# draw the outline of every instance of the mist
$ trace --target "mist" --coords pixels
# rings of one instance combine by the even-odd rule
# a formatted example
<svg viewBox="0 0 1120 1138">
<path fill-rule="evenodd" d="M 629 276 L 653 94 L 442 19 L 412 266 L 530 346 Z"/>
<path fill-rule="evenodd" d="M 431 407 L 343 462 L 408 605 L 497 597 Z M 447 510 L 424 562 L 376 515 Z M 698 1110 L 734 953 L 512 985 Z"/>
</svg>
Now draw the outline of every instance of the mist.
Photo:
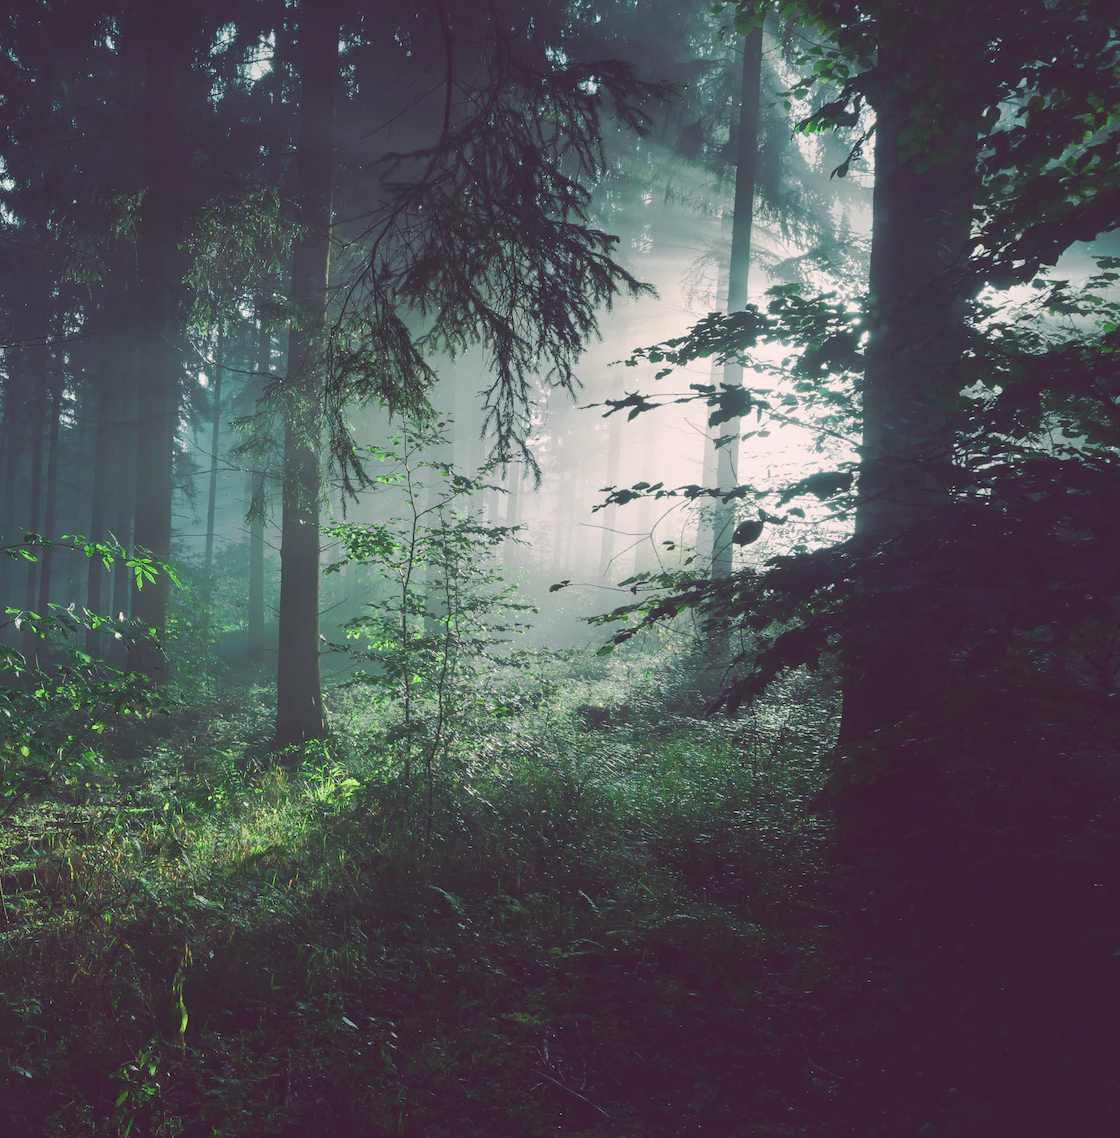
<svg viewBox="0 0 1120 1138">
<path fill-rule="evenodd" d="M 1120 31 L 1112 5 L 1068 0 L 992 4 L 711 0 L 375 0 L 11 0 L 0 13 L 0 1125 L 0 1133 L 105 1138 L 460 1136 L 922 1138 L 1118 1133 L 1120 709 Z"/>
</svg>

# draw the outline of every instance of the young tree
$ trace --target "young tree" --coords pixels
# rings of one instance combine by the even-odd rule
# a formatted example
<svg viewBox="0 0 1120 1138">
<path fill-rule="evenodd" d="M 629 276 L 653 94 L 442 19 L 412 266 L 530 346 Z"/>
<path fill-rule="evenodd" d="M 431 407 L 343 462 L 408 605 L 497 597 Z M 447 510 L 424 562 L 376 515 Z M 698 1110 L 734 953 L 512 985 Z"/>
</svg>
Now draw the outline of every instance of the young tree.
<svg viewBox="0 0 1120 1138">
<path fill-rule="evenodd" d="M 277 743 L 287 745 L 321 737 L 326 730 L 318 672 L 318 415 L 325 406 L 332 454 L 348 491 L 366 481 L 343 418 L 346 403 L 377 398 L 397 407 L 419 404 L 434 375 L 426 357 L 437 349 L 453 355 L 478 342 L 490 349 L 494 379 L 487 395 L 489 422 L 500 454 L 518 449 L 534 471 L 526 443 L 533 390 L 542 365 L 556 384 L 572 387 L 574 361 L 596 325 L 596 310 L 622 290 L 640 291 L 641 285 L 610 258 L 615 239 L 589 225 L 590 194 L 578 178 L 594 179 L 605 169 L 601 117 L 604 100 L 613 99 L 623 121 L 640 128 L 642 115 L 633 101 L 654 95 L 620 63 L 564 65 L 537 36 L 526 37 L 527 19 L 515 3 L 510 9 L 456 10 L 459 27 L 442 7 L 439 24 L 445 71 L 439 117 L 418 124 L 430 144 L 390 157 L 361 243 L 362 257 L 347 285 L 335 323 L 312 355 L 306 316 L 293 326 L 288 403 L 292 430 L 286 445 L 284 543 L 282 562 L 280 674 Z M 325 211 L 303 239 L 308 276 L 293 266 L 293 295 L 308 312 L 315 297 L 325 298 L 329 224 L 328 142 L 338 64 L 332 56 L 329 81 L 325 34 L 317 58 L 304 61 L 308 127 L 317 157 L 307 190 Z M 416 339 L 404 317 L 425 321 L 425 332 Z M 311 380 L 315 359 L 328 363 L 320 380 Z M 303 153 L 303 106 L 298 153 Z"/>
</svg>

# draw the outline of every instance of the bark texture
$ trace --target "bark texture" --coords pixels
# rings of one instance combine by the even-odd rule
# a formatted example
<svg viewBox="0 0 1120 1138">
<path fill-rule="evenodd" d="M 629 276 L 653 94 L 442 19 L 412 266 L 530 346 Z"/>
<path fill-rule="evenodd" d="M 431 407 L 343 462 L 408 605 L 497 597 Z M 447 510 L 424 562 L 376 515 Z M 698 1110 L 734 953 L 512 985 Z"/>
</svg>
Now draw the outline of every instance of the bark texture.
<svg viewBox="0 0 1120 1138">
<path fill-rule="evenodd" d="M 276 747 L 282 748 L 325 737 L 327 730 L 322 698 L 319 656 L 320 527 L 323 339 L 330 261 L 336 88 L 338 84 L 339 15 L 333 0 L 318 3 L 302 0 L 299 17 L 300 103 L 296 158 L 298 206 L 303 233 L 293 253 L 291 296 L 293 313 L 289 344 L 284 455 Z"/>
<path fill-rule="evenodd" d="M 951 502 L 952 460 L 952 414 L 959 401 L 958 346 L 952 330 L 958 318 L 956 297 L 945 271 L 961 254 L 967 234 L 973 159 L 966 146 L 962 157 L 923 168 L 923 155 L 907 156 L 898 144 L 902 115 L 880 109 L 876 130 L 874 212 L 870 274 L 871 322 L 862 399 L 863 426 L 856 535 L 870 543 L 888 541 L 914 527 Z M 945 631 L 932 626 L 915 590 L 896 590 L 870 598 L 866 630 L 852 638 L 847 653 L 841 742 L 862 740 L 879 727 L 902 721 L 935 683 L 945 660 Z"/>
</svg>

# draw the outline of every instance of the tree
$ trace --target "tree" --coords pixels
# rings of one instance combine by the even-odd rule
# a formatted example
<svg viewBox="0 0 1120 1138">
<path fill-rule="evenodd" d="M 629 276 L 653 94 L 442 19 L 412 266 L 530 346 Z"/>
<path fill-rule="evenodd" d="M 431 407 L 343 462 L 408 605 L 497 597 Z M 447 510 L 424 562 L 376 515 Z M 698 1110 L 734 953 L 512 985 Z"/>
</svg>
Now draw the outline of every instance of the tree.
<svg viewBox="0 0 1120 1138">
<path fill-rule="evenodd" d="M 185 269 L 179 250 L 183 241 L 186 209 L 183 197 L 190 157 L 177 128 L 190 93 L 193 46 L 199 29 L 191 8 L 144 0 L 144 72 L 142 137 L 144 193 L 137 232 L 137 259 L 141 287 L 138 302 L 138 348 L 141 377 L 138 389 L 134 543 L 163 561 L 170 561 L 174 443 L 178 419 L 180 359 L 178 342 L 180 290 Z M 169 581 L 163 574 L 145 586 L 137 579 L 132 599 L 132 617 L 156 636 L 139 635 L 129 653 L 128 667 L 162 684 L 168 679 L 167 657 L 157 639 L 165 628 Z"/>
<path fill-rule="evenodd" d="M 563 65 L 536 36 L 527 40 L 516 4 L 510 12 L 462 13 L 460 29 L 441 8 L 440 32 L 446 69 L 439 116 L 431 144 L 385 158 L 383 180 L 359 247 L 363 254 L 345 288 L 330 335 L 313 357 L 305 337 L 322 310 L 310 298 L 325 296 L 329 225 L 327 44 L 323 36 L 322 59 L 304 60 L 307 118 L 301 105 L 300 155 L 303 151 L 304 121 L 317 149 L 308 192 L 319 214 L 304 214 L 308 228 L 293 262 L 293 296 L 307 312 L 294 327 L 290 360 L 288 389 L 290 434 L 286 443 L 279 703 L 277 741 L 282 746 L 322 737 L 325 731 L 317 664 L 318 462 L 316 451 L 319 408 L 325 409 L 331 454 L 348 492 L 367 483 L 344 420 L 346 404 L 378 398 L 394 408 L 418 407 L 434 376 L 426 356 L 437 349 L 453 355 L 479 342 L 490 350 L 495 376 L 486 398 L 498 454 L 519 450 L 532 471 L 536 468 L 525 442 L 536 373 L 546 364 L 552 382 L 571 388 L 573 363 L 596 326 L 596 310 L 622 290 L 640 292 L 642 286 L 610 258 L 615 239 L 589 225 L 590 193 L 577 178 L 595 179 L 604 169 L 601 116 L 604 100 L 613 99 L 620 118 L 634 128 L 643 122 L 635 101 L 656 94 L 619 63 Z M 467 52 L 476 80 L 457 101 L 456 46 Z M 423 334 L 415 338 L 405 318 L 410 315 L 427 323 Z M 329 363 L 315 386 L 313 359 Z M 337 81 L 337 58 L 330 65 L 330 92 Z"/>
<path fill-rule="evenodd" d="M 736 167 L 727 307 L 728 313 L 740 310 L 747 304 L 757 164 L 763 32 L 761 25 L 748 34 L 744 41 L 740 108 L 736 136 Z M 735 527 L 734 503 L 720 502 L 712 519 L 711 550 L 711 571 L 714 576 L 726 576 L 732 571 L 733 535 Z M 740 422 L 737 416 L 721 426 L 721 437 L 717 442 L 716 489 L 729 491 L 739 484 L 738 465 Z M 743 386 L 743 369 L 737 361 L 731 360 L 724 365 L 722 381 L 726 388 Z M 710 544 L 701 537 L 699 545 Z"/>
<path fill-rule="evenodd" d="M 1120 739 L 1114 696 L 1120 549 L 1102 513 L 1119 493 L 1116 259 L 1087 252 L 1098 264 L 1081 289 L 1044 273 L 1076 241 L 1089 241 L 1117 226 L 1120 71 L 1115 12 L 1098 5 L 1033 4 L 1011 22 L 1003 5 L 787 5 L 836 37 L 805 62 L 836 83 L 832 97 L 801 125 L 855 132 L 838 176 L 851 169 L 874 127 L 876 192 L 870 296 L 859 306 L 785 286 L 742 313 L 704 320 L 686 336 L 641 354 L 670 366 L 709 356 L 761 360 L 758 346 L 783 346 L 782 389 L 744 392 L 763 417 L 781 421 L 816 410 L 821 434 L 859 429 L 859 461 L 817 471 L 786 486 L 736 488 L 742 499 L 759 503 L 759 526 L 796 526 L 818 499 L 858 520 L 846 540 L 793 550 L 718 581 L 664 573 L 652 596 L 617 611 L 620 642 L 640 627 L 695 609 L 744 629 L 743 675 L 731 683 L 721 704 L 732 711 L 793 668 L 839 669 L 844 685 L 844 731 L 829 762 L 851 951 L 882 965 L 907 1012 L 880 1022 L 885 1095 L 914 1128 L 968 1136 L 1004 1130 L 1107 1132 L 1114 1047 L 1100 1043 L 1117 1011 L 1110 945 L 1118 932 L 1113 910 L 1096 899 L 1115 859 L 1115 765 Z M 718 415 L 734 410 L 723 391 L 703 395 Z M 1029 281 L 1032 301 L 993 290 Z M 744 3 L 741 26 L 752 29 L 761 13 Z M 1073 927 L 1099 930 L 1103 939 L 1070 937 Z"/>
<path fill-rule="evenodd" d="M 340 19 L 336 5 L 312 5 L 306 0 L 300 7 L 300 103 L 296 158 L 296 191 L 302 232 L 293 252 L 291 294 L 293 311 L 286 380 L 281 563 L 280 636 L 277 681 L 277 746 L 283 748 L 326 736 L 319 666 L 319 514 L 321 486 L 321 417 L 324 322 L 330 266 L 334 164 L 334 128 Z"/>
<path fill-rule="evenodd" d="M 249 489 L 249 581 L 247 635 L 247 650 L 251 659 L 259 659 L 264 647 L 265 603 L 265 563 L 264 530 L 267 506 L 265 488 L 264 454 L 250 449 L 251 469 L 248 481 Z M 247 385 L 255 410 L 265 378 L 272 372 L 272 336 L 266 320 L 263 304 L 258 301 L 258 352 L 256 364 L 257 376 Z"/>
</svg>

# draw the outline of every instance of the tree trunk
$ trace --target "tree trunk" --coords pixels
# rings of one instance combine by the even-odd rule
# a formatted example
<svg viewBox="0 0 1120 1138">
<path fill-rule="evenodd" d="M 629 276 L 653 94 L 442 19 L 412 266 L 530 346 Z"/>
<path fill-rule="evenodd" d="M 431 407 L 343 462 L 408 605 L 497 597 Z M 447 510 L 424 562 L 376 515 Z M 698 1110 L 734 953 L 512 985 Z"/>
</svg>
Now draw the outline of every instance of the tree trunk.
<svg viewBox="0 0 1120 1138">
<path fill-rule="evenodd" d="M 875 180 L 870 278 L 871 317 L 862 400 L 863 428 L 856 535 L 871 543 L 898 535 L 949 503 L 952 459 L 951 415 L 960 398 L 955 338 L 949 333 L 956 316 L 955 296 L 937 277 L 960 253 L 968 233 L 963 223 L 946 220 L 967 215 L 973 178 L 973 155 L 921 170 L 921 158 L 905 158 L 899 151 L 900 118 L 881 110 L 876 129 Z M 872 598 L 875 613 L 846 646 L 841 743 L 855 742 L 909 714 L 934 682 L 945 659 L 941 631 L 933 626 L 919 596 L 909 591 Z"/>
<path fill-rule="evenodd" d="M 601 513 L 603 519 L 600 548 L 599 577 L 608 578 L 612 573 L 615 550 L 616 529 L 618 521 L 618 504 L 610 504 Z M 608 417 L 608 438 L 605 486 L 616 486 L 619 477 L 624 419 L 622 412 L 616 412 Z M 621 369 L 616 369 L 610 397 L 618 401 L 624 396 L 624 384 Z"/>
<path fill-rule="evenodd" d="M 697 565 L 710 567 L 714 543 L 714 531 L 718 506 L 716 500 L 706 498 L 699 512 L 696 549 Z M 705 433 L 701 475 L 701 486 L 706 489 L 718 488 L 719 458 L 716 442 L 722 431 L 722 426 L 712 427 L 705 423 Z M 721 256 L 718 268 L 716 296 L 716 310 L 728 311 L 729 260 Z M 716 388 L 723 377 L 723 367 L 714 359 L 710 368 L 710 385 Z M 732 219 L 725 213 L 721 220 L 721 238 L 726 239 L 729 245 L 732 229 Z"/>
<path fill-rule="evenodd" d="M 517 527 L 520 523 L 520 503 L 523 474 L 523 467 L 521 461 L 513 461 L 510 466 L 507 478 L 508 492 L 506 502 L 506 510 L 503 526 L 508 527 Z M 516 569 L 518 561 L 518 544 L 514 536 L 508 536 L 504 542 L 503 559 L 504 567 L 508 570 Z M 558 526 L 562 524 L 558 511 Z"/>
<path fill-rule="evenodd" d="M 27 348 L 32 361 L 31 388 L 31 434 L 29 503 L 26 525 L 29 532 L 39 532 L 43 482 L 43 460 L 46 392 L 49 350 L 45 341 Z M 39 549 L 36 553 L 39 561 L 27 563 L 26 594 L 24 609 L 34 612 L 38 594 L 38 573 L 41 569 L 43 551 Z M 24 629 L 22 652 L 29 665 L 34 666 L 38 653 L 38 640 L 28 627 Z"/>
<path fill-rule="evenodd" d="M 432 461 L 454 466 L 457 430 L 453 415 L 458 384 L 458 367 L 450 362 L 445 365 L 443 374 L 430 396 L 439 421 L 443 423 L 442 440 L 427 457 Z M 432 637 L 441 635 L 446 617 L 446 586 L 444 577 L 446 566 L 443 560 L 433 557 L 427 566 L 425 590 L 425 634 Z M 448 483 L 434 470 L 428 470 L 427 509 L 426 525 L 429 529 L 440 526 L 440 516 L 436 508 Z"/>
<path fill-rule="evenodd" d="M 249 573 L 247 651 L 250 659 L 257 659 L 262 655 L 264 647 L 264 566 L 265 483 L 263 454 L 253 454 L 250 479 L 249 550 Z M 263 376 L 271 372 L 271 336 L 261 306 L 257 362 L 256 369 L 259 375 L 251 382 L 254 411 L 264 382 Z"/>
<path fill-rule="evenodd" d="M 728 312 L 740 311 L 747 305 L 758 144 L 762 44 L 762 28 L 757 28 L 744 41 L 742 93 L 737 142 L 737 165 L 728 289 Z M 712 577 L 725 577 L 731 573 L 733 562 L 733 536 L 736 513 L 734 504 L 718 503 L 714 511 L 711 562 Z M 717 451 L 717 487 L 724 492 L 739 484 L 738 470 L 740 419 L 734 419 L 721 426 L 722 437 L 728 439 Z M 738 364 L 729 363 L 724 366 L 722 382 L 724 386 L 742 386 L 743 370 Z"/>
<path fill-rule="evenodd" d="M 146 550 L 163 562 L 170 561 L 171 545 L 174 443 L 177 424 L 179 355 L 176 320 L 177 294 L 181 281 L 179 246 L 183 212 L 182 191 L 189 162 L 175 127 L 178 107 L 190 66 L 189 35 L 192 6 L 169 4 L 164 0 L 145 0 L 145 61 L 143 142 L 145 191 L 138 231 L 137 254 L 141 287 L 139 292 L 140 328 L 138 351 L 142 379 L 138 386 L 134 543 L 138 550 Z M 169 678 L 168 661 L 160 640 L 165 629 L 170 580 L 162 571 L 151 581 L 134 586 L 131 616 L 154 635 L 139 634 L 130 647 L 128 667 L 161 684 Z"/>
<path fill-rule="evenodd" d="M 107 494 L 109 450 L 111 423 L 116 394 L 109 369 L 108 355 L 104 343 L 97 345 L 94 401 L 96 415 L 90 521 L 90 540 L 103 543 L 107 536 Z M 86 608 L 90 613 L 100 614 L 104 611 L 103 592 L 104 565 L 99 555 L 88 558 Z M 100 655 L 99 634 L 93 628 L 86 630 L 85 651 L 92 656 Z"/>
<path fill-rule="evenodd" d="M 93 353 L 93 393 L 96 415 L 91 497 L 90 539 L 97 542 L 105 542 L 109 535 L 110 495 L 110 455 L 114 445 L 121 398 L 121 380 L 118 357 L 119 322 L 123 309 L 123 297 L 119 295 L 120 279 L 110 271 L 102 299 L 101 326 L 95 334 Z M 87 610 L 100 616 L 105 610 L 105 567 L 100 556 L 89 557 L 87 571 Z M 92 656 L 101 655 L 101 637 L 95 629 L 88 629 L 86 635 L 85 651 Z M 123 452 L 118 445 L 116 450 L 117 462 L 123 461 Z"/>
<path fill-rule="evenodd" d="M 44 536 L 49 540 L 56 538 L 55 529 L 59 459 L 59 435 L 64 381 L 62 351 L 60 346 L 56 351 L 51 368 L 51 384 L 49 396 L 49 418 L 44 520 Z M 47 545 L 42 551 L 38 587 L 38 612 L 43 616 L 49 615 L 53 564 L 53 546 Z M 38 640 L 38 666 L 42 667 L 49 660 L 48 641 Z"/>
<path fill-rule="evenodd" d="M 114 482 L 114 536 L 118 543 L 127 550 L 133 549 L 132 530 L 135 508 L 135 497 L 137 442 L 137 389 L 138 385 L 136 344 L 123 325 L 119 336 L 114 338 L 114 348 L 111 363 L 118 376 L 118 392 L 113 433 L 113 448 L 117 458 Z M 129 618 L 133 580 L 131 570 L 119 560 L 114 566 L 111 606 L 112 618 L 122 623 Z M 128 667 L 128 646 L 126 640 L 114 638 L 110 655 L 113 666 L 123 670 Z"/>
<path fill-rule="evenodd" d="M 291 296 L 293 314 L 289 345 L 284 454 L 276 746 L 282 748 L 325 737 L 327 730 L 322 699 L 319 657 L 319 589 L 322 398 L 322 337 L 329 276 L 334 154 L 335 94 L 338 82 L 339 18 L 334 3 L 302 0 L 299 21 L 301 90 L 296 159 L 297 197 L 303 233 L 293 253 Z"/>
<path fill-rule="evenodd" d="M 23 416 L 17 417 L 17 408 L 24 405 L 24 354 L 18 347 L 7 351 L 4 393 L 3 466 L 0 476 L 4 481 L 0 498 L 0 539 L 5 544 L 15 543 L 22 536 L 15 514 L 15 486 L 19 473 L 18 461 L 23 442 L 20 426 Z M 12 587 L 12 571 L 15 561 L 6 555 L 0 555 L 0 612 L 9 607 L 16 607 Z"/>
<path fill-rule="evenodd" d="M 635 515 L 634 574 L 657 572 L 660 567 L 655 535 L 657 503 L 655 499 L 644 494 L 638 501 Z M 640 451 L 641 459 L 641 480 L 653 484 L 657 479 L 657 472 L 659 465 L 659 424 L 650 413 L 642 417 Z"/>
<path fill-rule="evenodd" d="M 211 437 L 211 466 L 209 480 L 204 562 L 207 596 L 207 613 L 209 609 L 209 597 L 211 593 L 217 495 L 221 413 L 221 395 L 224 365 L 225 343 L 224 321 L 219 320 L 219 324 L 214 373 L 213 394 L 214 401 Z"/>
</svg>

